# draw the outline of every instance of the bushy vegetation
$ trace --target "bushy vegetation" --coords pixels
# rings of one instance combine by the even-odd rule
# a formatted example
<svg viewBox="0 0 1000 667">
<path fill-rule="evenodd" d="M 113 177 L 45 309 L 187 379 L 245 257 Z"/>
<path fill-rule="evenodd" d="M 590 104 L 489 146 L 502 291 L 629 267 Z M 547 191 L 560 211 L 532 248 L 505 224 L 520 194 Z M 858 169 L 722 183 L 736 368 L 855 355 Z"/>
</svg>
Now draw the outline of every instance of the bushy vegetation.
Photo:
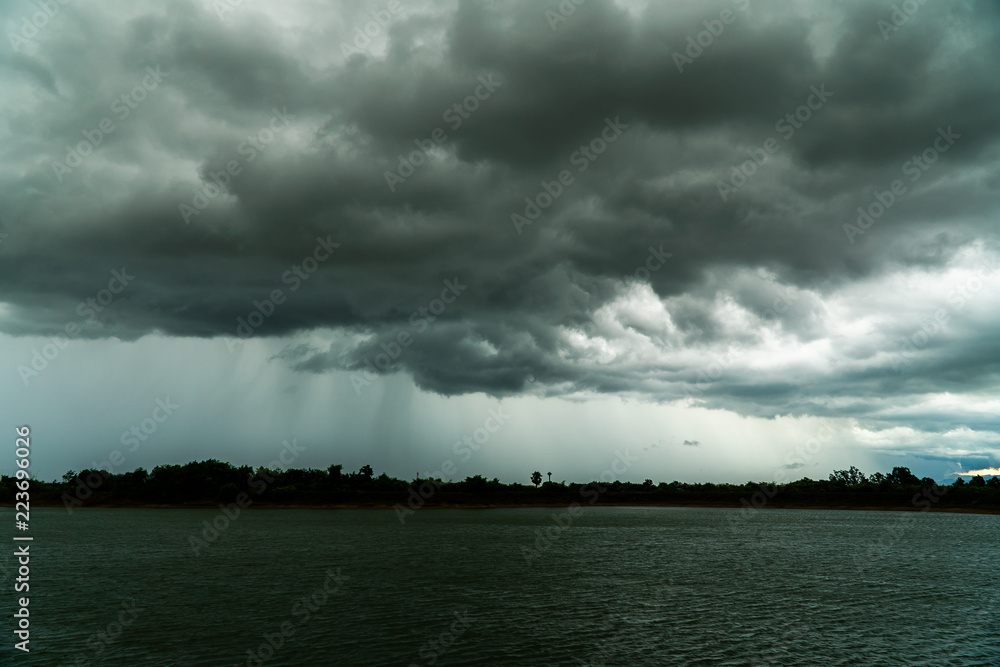
<svg viewBox="0 0 1000 667">
<path fill-rule="evenodd" d="M 939 486 L 930 478 L 919 479 L 904 467 L 868 476 L 856 468 L 835 471 L 825 480 L 802 479 L 785 484 L 749 481 L 743 484 L 686 483 L 677 481 L 655 483 L 650 478 L 641 483 L 595 480 L 585 484 L 543 481 L 539 472 L 525 475 L 526 484 L 506 484 L 477 475 L 453 483 L 435 479 L 398 480 L 383 473 L 377 476 L 369 465 L 347 474 L 339 464 L 324 469 L 254 469 L 212 459 L 183 465 L 167 465 L 117 474 L 96 470 L 68 471 L 59 482 L 32 481 L 32 501 L 37 505 L 93 506 L 164 505 L 212 505 L 249 499 L 254 505 L 379 506 L 407 505 L 438 506 L 565 504 L 585 499 L 592 504 L 656 503 L 690 505 L 801 507 L 941 507 L 1000 508 L 1000 477 L 959 479 L 949 486 Z M 14 478 L 5 476 L 0 477 L 0 499 L 7 504 L 14 504 Z"/>
</svg>

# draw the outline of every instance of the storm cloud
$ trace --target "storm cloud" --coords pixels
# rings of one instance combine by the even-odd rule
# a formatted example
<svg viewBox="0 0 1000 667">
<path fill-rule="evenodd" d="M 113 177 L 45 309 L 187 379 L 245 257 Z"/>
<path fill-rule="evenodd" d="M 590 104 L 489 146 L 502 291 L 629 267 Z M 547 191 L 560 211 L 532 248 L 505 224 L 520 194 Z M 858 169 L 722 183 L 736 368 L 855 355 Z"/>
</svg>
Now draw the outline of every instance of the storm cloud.
<svg viewBox="0 0 1000 667">
<path fill-rule="evenodd" d="M 459 2 L 175 2 L 69 3 L 37 28 L 35 4 L 14 2 L 2 10 L 9 46 L 0 57 L 0 152 L 0 332 L 15 337 L 140 340 L 145 337 L 217 339 L 221 355 L 257 339 L 283 342 L 273 360 L 300 374 L 345 373 L 357 393 L 398 372 L 426 391 L 444 395 L 574 397 L 604 394 L 731 411 L 741 415 L 851 418 L 877 430 L 951 434 L 963 441 L 957 452 L 996 452 L 1000 360 L 999 109 L 1000 9 L 987 2 L 901 3 L 706 2 L 467 0 Z"/>
</svg>

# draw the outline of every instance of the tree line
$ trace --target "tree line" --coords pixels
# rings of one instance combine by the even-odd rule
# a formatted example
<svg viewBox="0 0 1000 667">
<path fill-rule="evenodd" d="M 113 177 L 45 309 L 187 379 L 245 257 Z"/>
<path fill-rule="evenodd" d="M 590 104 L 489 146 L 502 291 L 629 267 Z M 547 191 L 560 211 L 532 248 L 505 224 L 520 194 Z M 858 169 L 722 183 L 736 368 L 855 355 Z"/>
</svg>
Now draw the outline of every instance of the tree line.
<svg viewBox="0 0 1000 667">
<path fill-rule="evenodd" d="M 588 490 L 599 492 L 601 503 L 658 502 L 677 504 L 739 505 L 741 501 L 765 489 L 771 506 L 908 506 L 915 491 L 944 488 L 929 477 L 917 478 L 907 467 L 894 467 L 890 472 L 867 475 L 855 467 L 833 471 L 826 480 L 803 479 L 785 484 L 749 481 L 742 484 L 666 482 L 635 482 L 596 480 L 585 483 L 553 482 L 551 471 L 546 482 L 539 470 L 525 476 L 529 484 L 509 483 L 475 474 L 457 482 L 438 479 L 399 480 L 384 473 L 376 476 L 370 464 L 347 473 L 340 464 L 323 469 L 276 469 L 234 465 L 214 459 L 178 465 L 159 465 L 148 471 L 143 468 L 117 474 L 102 470 L 68 471 L 58 482 L 32 481 L 32 500 L 37 504 L 64 505 L 70 509 L 91 505 L 208 505 L 231 502 L 244 492 L 263 505 L 312 505 L 391 506 L 418 489 L 431 505 L 571 503 Z M 1000 508 L 1000 477 L 974 477 L 967 483 L 959 476 L 947 489 L 937 506 L 973 505 Z M 15 478 L 0 475 L 0 500 L 14 503 Z"/>
</svg>

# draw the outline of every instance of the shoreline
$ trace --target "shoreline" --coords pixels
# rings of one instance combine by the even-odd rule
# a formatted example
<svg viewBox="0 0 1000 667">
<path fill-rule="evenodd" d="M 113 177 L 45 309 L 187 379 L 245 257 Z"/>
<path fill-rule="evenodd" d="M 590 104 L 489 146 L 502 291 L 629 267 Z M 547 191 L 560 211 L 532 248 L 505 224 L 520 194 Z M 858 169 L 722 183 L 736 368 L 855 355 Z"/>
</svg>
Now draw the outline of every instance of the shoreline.
<svg viewBox="0 0 1000 667">
<path fill-rule="evenodd" d="M 919 512 L 1000 515 L 1000 507 L 926 507 L 875 505 L 858 506 L 844 505 L 825 506 L 794 504 L 785 505 L 767 504 L 757 509 L 766 510 L 775 509 L 886 512 Z M 353 510 L 396 510 L 396 505 L 370 503 L 366 504 L 274 504 L 256 502 L 243 509 L 311 510 L 315 509 L 330 510 L 348 509 Z M 650 507 L 716 509 L 745 509 L 738 504 L 723 503 L 610 502 L 577 503 L 584 507 L 630 507 L 643 508 Z M 425 505 L 418 509 L 405 508 L 411 511 L 419 509 L 453 510 L 458 509 L 499 509 L 562 508 L 569 507 L 572 503 L 504 503 L 492 504 L 476 503 L 472 504 L 445 504 Z M 73 510 L 98 509 L 168 509 L 195 510 L 218 509 L 221 503 L 204 504 L 138 504 L 134 505 L 112 504 L 96 504 L 72 507 Z M 54 508 L 65 507 L 61 504 L 36 503 L 36 507 Z M 15 508 L 13 503 L 0 503 L 0 507 Z"/>
</svg>

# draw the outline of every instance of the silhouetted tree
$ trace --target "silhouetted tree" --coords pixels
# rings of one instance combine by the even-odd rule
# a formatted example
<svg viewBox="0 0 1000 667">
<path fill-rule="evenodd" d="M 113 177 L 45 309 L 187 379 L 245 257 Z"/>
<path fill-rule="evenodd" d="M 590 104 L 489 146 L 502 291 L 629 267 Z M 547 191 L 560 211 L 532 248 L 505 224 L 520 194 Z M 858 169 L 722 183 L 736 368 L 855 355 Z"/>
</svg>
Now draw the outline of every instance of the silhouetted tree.
<svg viewBox="0 0 1000 667">
<path fill-rule="evenodd" d="M 347 475 L 339 464 L 325 469 L 275 469 L 235 466 L 213 459 L 178 465 L 164 465 L 117 474 L 96 470 L 68 471 L 59 482 L 33 482 L 43 504 L 71 500 L 74 506 L 107 503 L 163 502 L 179 505 L 230 502 L 242 492 L 262 501 L 311 503 L 330 502 L 386 503 L 403 498 L 412 490 L 410 483 L 382 474 L 375 478 L 371 465 Z M 543 496 L 528 491 L 520 483 L 504 484 L 497 478 L 488 481 L 482 474 L 468 477 L 462 482 L 444 484 L 439 480 L 427 480 L 442 494 L 434 502 L 535 503 L 542 497 L 548 500 L 577 498 L 590 488 L 600 494 L 603 502 L 620 502 L 640 499 L 727 502 L 756 493 L 767 484 L 751 481 L 743 485 L 727 483 L 662 483 L 657 487 L 654 481 L 579 484 L 553 483 L 551 472 Z M 829 481 L 805 478 L 781 485 L 783 502 L 817 506 L 837 501 L 832 497 L 841 494 L 850 503 L 862 502 L 857 490 L 870 491 L 875 484 L 884 497 L 873 500 L 879 504 L 911 496 L 917 484 L 943 494 L 944 490 L 930 476 L 918 480 L 907 467 L 895 467 L 890 474 L 875 473 L 867 477 L 852 465 L 848 470 L 834 471 Z M 1000 476 L 974 476 L 968 480 L 956 475 L 953 486 L 970 488 L 954 491 L 943 504 L 950 506 L 976 504 L 985 509 L 1000 504 Z M 14 478 L 0 474 L 0 502 L 14 503 Z M 531 474 L 531 481 L 538 490 L 545 476 L 537 470 Z"/>
<path fill-rule="evenodd" d="M 903 486 L 912 486 L 920 484 L 920 479 L 913 475 L 908 467 L 894 467 L 889 476 L 890 480 L 894 485 Z"/>
<path fill-rule="evenodd" d="M 855 486 L 867 483 L 869 479 L 855 466 L 851 466 L 849 470 L 835 470 L 829 477 L 829 481 L 847 486 Z"/>
</svg>

